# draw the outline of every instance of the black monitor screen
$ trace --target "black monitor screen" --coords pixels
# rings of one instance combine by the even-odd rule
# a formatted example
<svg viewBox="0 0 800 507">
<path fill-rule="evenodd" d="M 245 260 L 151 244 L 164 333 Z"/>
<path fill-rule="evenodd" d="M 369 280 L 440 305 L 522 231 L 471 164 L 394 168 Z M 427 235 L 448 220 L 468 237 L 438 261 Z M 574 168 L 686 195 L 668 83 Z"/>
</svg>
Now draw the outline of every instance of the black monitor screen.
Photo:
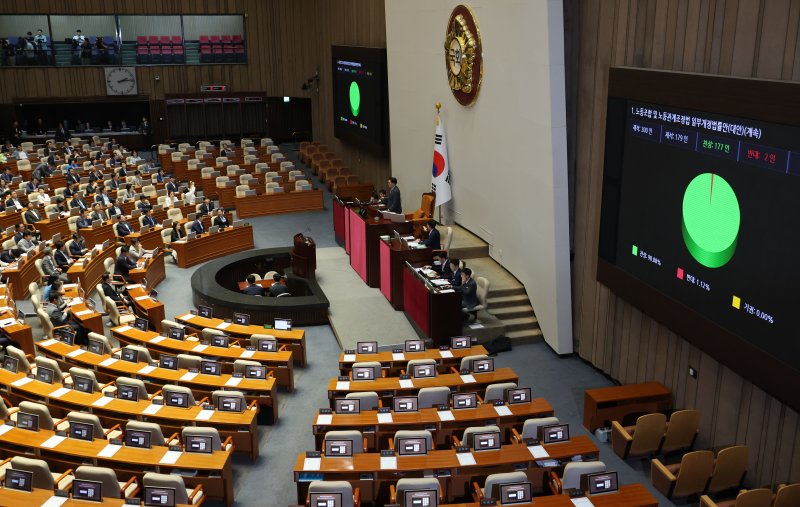
<svg viewBox="0 0 800 507">
<path fill-rule="evenodd" d="M 147 331 L 148 327 L 148 321 L 144 319 L 137 317 L 136 316 L 134 323 L 134 327 L 142 331 Z"/>
<path fill-rule="evenodd" d="M 404 346 L 405 352 L 420 352 L 425 350 L 425 340 L 406 340 Z"/>
<path fill-rule="evenodd" d="M 170 327 L 169 330 L 169 337 L 173 339 L 179 340 L 183 340 L 185 336 L 185 329 L 180 327 Z"/>
<path fill-rule="evenodd" d="M 397 448 L 400 456 L 417 455 L 422 455 L 427 454 L 427 442 L 425 438 L 414 437 L 414 438 L 408 437 L 410 438 L 399 438 L 397 444 Z"/>
<path fill-rule="evenodd" d="M 130 447 L 143 448 L 149 449 L 151 446 L 151 432 L 144 430 L 132 430 L 126 430 L 125 435 L 125 445 Z"/>
<path fill-rule="evenodd" d="M 17 373 L 18 359 L 8 355 L 6 355 L 3 360 L 2 367 L 3 369 L 13 373 Z"/>
<path fill-rule="evenodd" d="M 122 384 L 118 384 L 117 389 L 117 398 L 130 401 L 138 401 L 138 397 L 139 391 L 137 387 L 129 385 Z"/>
<path fill-rule="evenodd" d="M 167 406 L 171 406 L 184 408 L 188 408 L 189 404 L 189 399 L 187 393 L 175 392 L 171 391 L 165 394 L 165 403 Z"/>
<path fill-rule="evenodd" d="M 32 483 L 33 473 L 29 471 L 18 470 L 10 468 L 5 471 L 5 478 L 4 487 L 11 489 L 24 491 L 28 492 L 32 491 Z"/>
<path fill-rule="evenodd" d="M 209 375 L 221 375 L 221 363 L 214 361 L 201 361 L 200 365 L 200 369 L 201 373 Z"/>
<path fill-rule="evenodd" d="M 239 325 L 248 326 L 250 325 L 251 316 L 249 314 L 237 313 L 233 313 L 233 319 L 234 323 Z"/>
<path fill-rule="evenodd" d="M 88 343 L 88 351 L 95 354 L 101 355 L 105 353 L 105 344 L 103 341 L 89 338 Z"/>
<path fill-rule="evenodd" d="M 191 435 L 186 437 L 186 452 L 207 453 L 212 453 L 212 438 L 208 436 Z"/>
<path fill-rule="evenodd" d="M 435 490 L 405 490 L 405 501 L 404 505 L 407 507 L 438 507 L 438 492 Z"/>
<path fill-rule="evenodd" d="M 352 380 L 357 381 L 374 380 L 374 371 L 373 367 L 352 367 Z"/>
<path fill-rule="evenodd" d="M 221 411 L 234 412 L 243 412 L 243 406 L 242 399 L 238 397 L 228 396 L 219 396 L 217 400 L 217 409 Z"/>
<path fill-rule="evenodd" d="M 527 387 L 528 388 L 511 388 L 506 390 L 506 400 L 508 404 L 512 404 L 529 403 L 531 400 L 531 388 Z"/>
<path fill-rule="evenodd" d="M 92 501 L 98 502 L 102 501 L 102 483 L 98 481 L 94 481 L 78 479 L 74 479 L 72 485 L 73 499 Z"/>
<path fill-rule="evenodd" d="M 199 305 L 198 308 L 198 315 L 205 318 L 212 318 L 213 312 L 212 308 L 211 307 Z"/>
<path fill-rule="evenodd" d="M 277 352 L 277 341 L 273 339 L 257 339 L 257 347 L 259 351 L 268 352 Z"/>
<path fill-rule="evenodd" d="M 229 345 L 229 336 L 225 335 L 212 335 L 210 343 L 212 346 L 219 347 L 227 348 Z"/>
<path fill-rule="evenodd" d="M 540 441 L 547 444 L 569 441 L 569 424 L 558 424 L 556 425 L 552 425 L 544 426 L 539 428 L 540 436 Z"/>
<path fill-rule="evenodd" d="M 397 396 L 393 398 L 393 410 L 396 412 L 414 412 L 418 411 L 418 397 L 414 396 Z"/>
<path fill-rule="evenodd" d="M 55 373 L 53 369 L 41 366 L 37 366 L 36 379 L 40 381 L 45 383 L 52 384 Z"/>
<path fill-rule="evenodd" d="M 138 358 L 139 352 L 138 350 L 131 348 L 127 347 L 122 349 L 120 356 L 122 360 L 135 363 L 138 362 Z"/>
<path fill-rule="evenodd" d="M 469 409 L 476 408 L 477 404 L 477 393 L 455 393 L 451 395 L 452 397 L 452 409 Z"/>
<path fill-rule="evenodd" d="M 459 336 L 451 338 L 451 349 L 467 349 L 471 347 L 471 338 L 468 336 Z"/>
<path fill-rule="evenodd" d="M 39 431 L 39 415 L 20 411 L 17 414 L 17 427 L 33 431 Z"/>
<path fill-rule="evenodd" d="M 158 506 L 173 507 L 175 506 L 175 488 L 161 487 L 144 487 L 144 491 L 143 495 L 144 499 L 144 505 L 147 507 L 154 507 Z"/>
<path fill-rule="evenodd" d="M 472 373 L 485 373 L 494 371 L 494 358 L 483 358 L 481 359 L 474 359 L 472 362 Z"/>
<path fill-rule="evenodd" d="M 54 332 L 54 336 L 58 338 L 62 342 L 68 345 L 73 345 L 74 343 L 75 333 L 70 330 L 65 329 L 61 329 L 56 332 Z"/>
<path fill-rule="evenodd" d="M 94 432 L 94 425 L 87 423 L 75 422 L 71 422 L 69 428 L 69 434 L 70 438 L 89 441 L 93 440 Z"/>
<path fill-rule="evenodd" d="M 309 493 L 309 507 L 342 507 L 342 493 Z"/>
<path fill-rule="evenodd" d="M 378 347 L 377 342 L 372 341 L 370 342 L 357 342 L 357 354 L 373 354 L 378 352 Z"/>
<path fill-rule="evenodd" d="M 351 457 L 353 453 L 353 442 L 350 440 L 325 440 L 325 455 L 328 457 Z"/>
<path fill-rule="evenodd" d="M 94 382 L 91 378 L 80 376 L 74 375 L 72 376 L 74 389 L 77 391 L 90 394 L 93 393 Z"/>
<path fill-rule="evenodd" d="M 618 490 L 618 479 L 617 472 L 602 472 L 604 473 L 588 474 L 586 476 L 586 483 L 589 495 L 593 495 L 605 493 L 614 492 Z"/>
<path fill-rule="evenodd" d="M 351 399 L 341 398 L 335 400 L 335 412 L 338 414 L 356 414 L 360 413 L 360 399 Z"/>
<path fill-rule="evenodd" d="M 267 367 L 263 365 L 246 365 L 244 373 L 245 378 L 254 379 L 265 379 L 267 374 Z"/>
<path fill-rule="evenodd" d="M 161 355 L 159 359 L 159 367 L 167 369 L 175 370 L 178 368 L 177 361 L 177 357 L 169 355 Z"/>
<path fill-rule="evenodd" d="M 413 365 L 411 373 L 414 378 L 428 378 L 435 377 L 437 372 L 436 365 L 432 363 L 430 364 L 417 364 Z"/>
<path fill-rule="evenodd" d="M 501 444 L 500 437 L 500 432 L 494 431 L 487 432 L 473 433 L 473 448 L 475 451 L 496 450 L 500 449 Z"/>
<path fill-rule="evenodd" d="M 500 505 L 511 505 L 521 503 L 527 503 L 531 501 L 531 482 L 521 482 L 519 483 L 507 483 L 499 485 L 500 499 Z"/>
</svg>

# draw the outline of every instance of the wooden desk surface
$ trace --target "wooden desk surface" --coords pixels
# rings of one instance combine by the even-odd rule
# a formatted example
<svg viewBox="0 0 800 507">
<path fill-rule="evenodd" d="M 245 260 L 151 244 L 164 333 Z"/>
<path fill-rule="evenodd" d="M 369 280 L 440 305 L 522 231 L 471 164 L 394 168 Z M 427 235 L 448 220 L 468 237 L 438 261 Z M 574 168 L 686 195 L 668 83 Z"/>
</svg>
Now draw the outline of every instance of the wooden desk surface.
<svg viewBox="0 0 800 507">
<path fill-rule="evenodd" d="M 68 269 L 67 274 L 72 281 L 80 284 L 87 294 L 94 290 L 96 285 L 100 282 L 102 275 L 105 271 L 104 262 L 106 258 L 113 258 L 117 245 L 112 241 L 107 248 L 99 252 L 93 249 L 94 245 L 87 245 L 90 250 L 82 257 L 76 260 Z M 97 252 L 92 258 L 91 252 Z"/>
<path fill-rule="evenodd" d="M 165 257 L 166 253 L 162 248 L 155 257 L 149 256 L 144 259 L 147 263 L 145 267 L 140 267 L 130 270 L 129 275 L 133 282 L 140 283 L 146 278 L 151 289 L 166 278 L 165 265 Z M 143 266 L 143 259 L 137 263 L 137 266 Z"/>
<path fill-rule="evenodd" d="M 244 218 L 283 213 L 320 210 L 324 209 L 323 192 L 318 189 L 302 191 L 294 191 L 294 182 L 284 182 L 290 188 L 284 187 L 284 192 L 275 194 L 260 194 L 255 196 L 241 197 L 234 197 L 233 202 L 239 218 Z"/>
<path fill-rule="evenodd" d="M 602 403 L 657 396 L 671 395 L 671 390 L 659 382 L 648 382 L 650 383 L 631 384 L 586 390 L 585 394 L 597 403 Z"/>
<path fill-rule="evenodd" d="M 140 284 L 132 284 L 126 286 L 128 290 L 128 294 L 132 301 L 137 314 L 146 315 L 151 326 L 155 329 L 160 329 L 162 320 L 165 320 L 165 310 L 163 302 L 151 298 L 148 291 Z"/>
<path fill-rule="evenodd" d="M 39 273 L 35 266 L 35 260 L 43 258 L 44 254 L 40 252 L 35 254 L 32 258 L 26 260 L 20 264 L 19 261 L 4 268 L 0 269 L 3 277 L 7 279 L 8 283 L 13 284 L 13 299 L 18 300 L 25 299 L 30 296 L 28 286 L 32 282 L 39 281 L 40 277 Z"/>
<path fill-rule="evenodd" d="M 248 226 L 230 228 L 214 234 L 207 233 L 191 241 L 182 240 L 173 242 L 171 244 L 177 255 L 179 267 L 184 268 L 203 262 L 230 254 L 254 248 L 253 228 Z"/>
<path fill-rule="evenodd" d="M 18 491 L 4 488 L 0 488 L 0 504 L 11 506 L 26 505 L 37 506 L 44 505 L 47 501 L 55 496 L 52 490 L 35 489 L 31 492 Z M 70 498 L 60 505 L 63 507 L 85 507 L 89 506 L 106 507 L 121 507 L 125 506 L 125 499 L 104 498 L 102 502 L 91 502 L 80 500 L 74 500 Z M 192 507 L 187 504 L 176 504 L 176 507 Z"/>
<path fill-rule="evenodd" d="M 329 398 L 333 398 L 336 393 L 359 392 L 365 392 L 374 391 L 379 393 L 389 391 L 417 391 L 421 388 L 443 386 L 459 389 L 464 387 L 467 391 L 471 387 L 477 390 L 490 384 L 506 382 L 518 382 L 518 377 L 511 367 L 497 368 L 494 372 L 472 374 L 476 382 L 465 382 L 459 374 L 443 374 L 432 378 L 410 379 L 413 385 L 406 387 L 401 386 L 399 377 L 384 377 L 379 379 L 364 381 L 349 381 L 347 387 L 341 386 L 335 378 L 330 380 L 328 386 Z"/>
<path fill-rule="evenodd" d="M 342 352 L 339 357 L 339 364 L 340 370 L 344 368 L 350 369 L 354 362 L 376 361 L 385 364 L 393 365 L 402 364 L 407 364 L 409 360 L 426 359 L 432 359 L 443 362 L 448 361 L 456 363 L 460 363 L 462 358 L 473 355 L 488 355 L 487 351 L 481 344 L 467 349 L 463 349 L 447 350 L 450 354 L 446 358 L 438 348 L 427 349 L 421 352 L 407 352 L 401 353 L 402 357 L 396 355 L 391 351 L 383 351 L 373 354 L 346 354 Z"/>
<path fill-rule="evenodd" d="M 595 507 L 643 507 L 658 506 L 658 501 L 640 482 L 635 484 L 621 485 L 618 492 L 587 496 Z M 568 494 L 544 496 L 535 497 L 531 503 L 513 504 L 517 507 L 533 506 L 538 507 L 573 507 L 573 504 Z M 478 507 L 479 503 L 471 503 L 443 504 L 439 507 Z"/>
</svg>

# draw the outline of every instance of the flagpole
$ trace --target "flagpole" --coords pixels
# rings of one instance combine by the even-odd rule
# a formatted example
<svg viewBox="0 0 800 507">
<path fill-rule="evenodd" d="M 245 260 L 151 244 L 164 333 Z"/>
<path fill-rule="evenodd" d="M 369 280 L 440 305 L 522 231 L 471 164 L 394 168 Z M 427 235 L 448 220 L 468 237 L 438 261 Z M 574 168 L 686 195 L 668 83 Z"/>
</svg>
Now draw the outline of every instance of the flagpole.
<svg viewBox="0 0 800 507">
<path fill-rule="evenodd" d="M 436 113 L 436 125 L 438 128 L 440 121 L 440 110 L 442 106 L 443 105 L 439 102 L 435 102 Z M 440 225 L 442 223 L 441 216 L 441 206 L 437 206 L 438 209 L 439 219 L 438 221 Z"/>
</svg>

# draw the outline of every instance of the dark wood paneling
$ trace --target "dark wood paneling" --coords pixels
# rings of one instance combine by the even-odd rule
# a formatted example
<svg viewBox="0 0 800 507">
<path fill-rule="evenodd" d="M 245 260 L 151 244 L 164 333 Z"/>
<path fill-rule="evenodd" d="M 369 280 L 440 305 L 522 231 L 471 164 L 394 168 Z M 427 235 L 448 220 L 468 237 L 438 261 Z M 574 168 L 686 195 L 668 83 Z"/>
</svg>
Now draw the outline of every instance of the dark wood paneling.
<svg viewBox="0 0 800 507">
<path fill-rule="evenodd" d="M 589 0 L 581 2 L 565 1 L 566 32 L 579 31 L 578 49 L 567 61 L 568 75 L 578 83 L 566 91 L 578 114 L 574 140 L 569 149 L 575 164 L 574 203 L 573 321 L 577 353 L 622 383 L 658 380 L 674 389 L 676 407 L 698 408 L 702 414 L 698 447 L 715 447 L 737 443 L 750 446 L 750 467 L 745 481 L 751 486 L 800 481 L 800 416 L 693 345 L 627 303 L 596 281 L 598 232 L 608 76 L 609 65 L 800 81 L 800 45 L 798 39 L 800 0 Z M 689 364 L 700 371 L 697 380 L 687 376 Z"/>
</svg>

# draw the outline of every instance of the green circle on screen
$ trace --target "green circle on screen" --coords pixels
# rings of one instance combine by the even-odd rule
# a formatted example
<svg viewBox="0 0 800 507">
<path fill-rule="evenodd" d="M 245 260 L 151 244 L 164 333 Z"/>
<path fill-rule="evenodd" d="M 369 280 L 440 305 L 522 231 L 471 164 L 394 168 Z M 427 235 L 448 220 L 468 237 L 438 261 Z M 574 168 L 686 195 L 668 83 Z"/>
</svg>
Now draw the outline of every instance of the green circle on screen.
<svg viewBox="0 0 800 507">
<path fill-rule="evenodd" d="M 737 247 L 741 218 L 739 203 L 733 188 L 723 177 L 712 173 L 704 173 L 695 177 L 688 185 L 684 194 L 682 212 L 682 233 L 687 248 L 696 261 L 709 268 L 723 267 L 732 257 Z"/>
<path fill-rule="evenodd" d="M 360 100 L 361 100 L 359 87 L 355 81 L 353 81 L 350 86 L 349 93 L 350 106 L 353 116 L 358 116 L 360 109 Z"/>
</svg>

